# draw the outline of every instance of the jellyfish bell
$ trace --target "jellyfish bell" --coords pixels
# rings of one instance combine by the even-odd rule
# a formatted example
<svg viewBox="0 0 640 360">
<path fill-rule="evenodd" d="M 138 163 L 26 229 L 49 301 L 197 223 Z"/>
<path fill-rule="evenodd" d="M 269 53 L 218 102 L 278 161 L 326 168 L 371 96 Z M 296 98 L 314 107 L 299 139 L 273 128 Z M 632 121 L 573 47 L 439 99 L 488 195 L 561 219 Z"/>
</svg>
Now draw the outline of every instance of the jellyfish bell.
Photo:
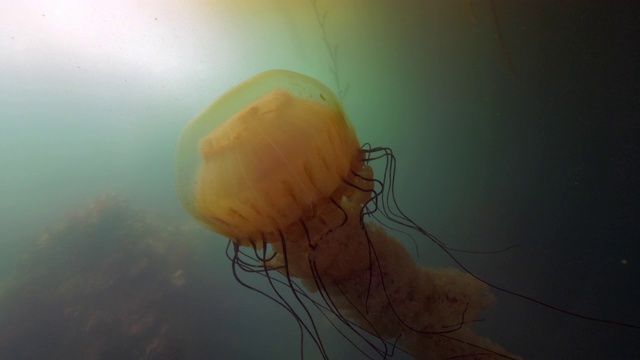
<svg viewBox="0 0 640 360">
<path fill-rule="evenodd" d="M 471 327 L 479 312 L 493 301 L 487 285 L 469 274 L 454 269 L 436 270 L 418 265 L 400 242 L 386 232 L 381 224 L 367 220 L 381 217 L 396 225 L 421 230 L 395 207 L 389 187 L 393 178 L 394 158 L 390 149 L 361 147 L 353 128 L 332 91 L 314 79 L 291 71 L 273 70 L 258 75 L 237 86 L 214 102 L 188 124 L 181 135 L 177 150 L 175 180 L 181 202 L 192 215 L 214 231 L 229 238 L 232 249 L 229 255 L 236 279 L 249 288 L 237 275 L 240 270 L 265 276 L 274 293 L 266 295 L 289 311 L 318 348 L 323 358 L 328 358 L 308 305 L 332 315 L 343 324 L 341 333 L 358 340 L 350 342 L 369 357 L 388 358 L 398 347 L 417 358 L 514 359 L 518 358 L 490 340 L 476 335 Z M 382 179 L 375 179 L 371 164 L 381 160 L 385 169 Z M 297 311 L 290 301 L 298 303 Z M 275 280 L 279 273 L 284 280 Z"/>
<path fill-rule="evenodd" d="M 242 243 L 280 229 L 301 218 L 310 218 L 315 208 L 323 204 L 351 173 L 352 159 L 358 159 L 359 143 L 352 127 L 344 117 L 339 103 L 329 89 L 315 80 L 293 72 L 280 70 L 263 73 L 239 85 L 224 95 L 188 124 L 182 134 L 178 148 L 175 178 L 180 199 L 191 214 L 219 233 Z"/>
</svg>

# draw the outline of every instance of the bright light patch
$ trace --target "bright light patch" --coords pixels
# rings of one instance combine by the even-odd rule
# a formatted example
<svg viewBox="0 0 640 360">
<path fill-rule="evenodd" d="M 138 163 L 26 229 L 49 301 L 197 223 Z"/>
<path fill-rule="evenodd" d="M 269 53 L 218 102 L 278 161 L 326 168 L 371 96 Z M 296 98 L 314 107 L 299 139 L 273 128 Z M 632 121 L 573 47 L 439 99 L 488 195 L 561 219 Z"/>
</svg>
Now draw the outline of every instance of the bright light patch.
<svg viewBox="0 0 640 360">
<path fill-rule="evenodd" d="M 31 0 L 23 2 L 1 2 L 0 7 L 0 63 L 4 68 L 39 69 L 54 66 L 56 70 L 80 68 L 88 68 L 101 72 L 159 77 L 176 79 L 185 76 L 202 62 L 201 42 L 205 39 L 222 47 L 230 46 L 230 42 L 215 29 L 215 24 L 220 22 L 213 18 L 211 13 L 207 14 L 208 20 L 198 14 L 198 7 L 190 6 L 188 2 L 156 1 L 111 1 L 107 2 L 72 0 L 49 1 L 45 0 Z"/>
</svg>

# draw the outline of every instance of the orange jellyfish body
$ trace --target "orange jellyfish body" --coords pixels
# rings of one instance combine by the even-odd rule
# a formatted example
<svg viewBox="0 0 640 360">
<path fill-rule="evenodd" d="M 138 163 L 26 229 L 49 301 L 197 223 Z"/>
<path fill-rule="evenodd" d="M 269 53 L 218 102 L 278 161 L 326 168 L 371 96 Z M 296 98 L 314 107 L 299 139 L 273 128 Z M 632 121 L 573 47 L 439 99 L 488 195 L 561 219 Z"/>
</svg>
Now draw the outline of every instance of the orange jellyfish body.
<svg viewBox="0 0 640 360">
<path fill-rule="evenodd" d="M 180 138 L 177 153 L 175 180 L 180 200 L 190 213 L 213 230 L 229 238 L 234 244 L 235 254 L 231 258 L 235 269 L 244 266 L 237 253 L 241 247 L 248 246 L 256 251 L 256 267 L 264 267 L 264 272 L 277 271 L 285 275 L 290 290 L 300 302 L 299 289 L 291 279 L 300 279 L 309 292 L 319 292 L 328 309 L 353 332 L 363 331 L 382 341 L 380 347 L 370 342 L 365 352 L 388 358 L 396 344 L 417 358 L 442 359 L 462 357 L 466 359 L 513 359 L 517 358 L 498 345 L 473 333 L 470 327 L 479 312 L 494 300 L 486 285 L 467 274 L 453 269 L 440 270 L 428 269 L 415 263 L 401 243 L 386 233 L 381 226 L 362 220 L 385 199 L 368 163 L 375 159 L 388 157 L 388 153 L 376 154 L 377 149 L 361 149 L 353 128 L 346 118 L 336 97 L 326 86 L 311 78 L 290 71 L 273 70 L 258 75 L 237 86 L 213 103 L 187 125 Z M 319 336 L 313 327 L 302 324 L 311 337 Z M 328 358 L 321 342 L 316 341 L 322 356 Z M 258 256 L 256 249 L 263 249 L 265 256 Z M 267 246 L 272 254 L 266 257 Z"/>
<path fill-rule="evenodd" d="M 182 202 L 191 213 L 218 233 L 245 244 L 248 239 L 259 239 L 262 234 L 271 234 L 301 219 L 311 218 L 318 205 L 326 202 L 351 174 L 352 160 L 359 160 L 359 142 L 351 126 L 344 117 L 338 102 L 328 88 L 299 74 L 286 71 L 270 71 L 257 76 L 231 90 L 192 121 L 184 131 L 179 146 L 176 182 Z"/>
</svg>

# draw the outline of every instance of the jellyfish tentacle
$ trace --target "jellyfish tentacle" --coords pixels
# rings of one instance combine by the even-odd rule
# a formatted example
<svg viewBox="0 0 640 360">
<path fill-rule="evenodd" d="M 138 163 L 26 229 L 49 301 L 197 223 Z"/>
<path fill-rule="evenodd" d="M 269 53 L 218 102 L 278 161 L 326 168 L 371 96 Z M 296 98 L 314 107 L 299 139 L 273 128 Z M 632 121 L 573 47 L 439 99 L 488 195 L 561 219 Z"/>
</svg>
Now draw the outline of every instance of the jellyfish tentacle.
<svg viewBox="0 0 640 360">
<path fill-rule="evenodd" d="M 311 267 L 313 274 L 313 278 L 319 293 L 321 297 L 332 313 L 349 329 L 379 354 L 386 358 L 388 355 L 386 348 L 386 342 L 379 337 L 385 347 L 384 352 L 354 328 L 353 324 L 345 317 L 340 309 L 334 302 L 330 294 L 321 277 L 318 273 L 315 264 L 311 258 L 309 258 L 309 266 Z M 349 337 L 345 337 L 356 349 L 368 358 L 372 359 L 365 351 L 355 344 Z"/>
<path fill-rule="evenodd" d="M 278 231 L 281 241 L 281 245 L 283 250 L 284 268 L 286 279 L 292 294 L 303 309 L 307 316 L 310 322 L 311 327 L 313 330 L 313 334 L 311 331 L 304 322 L 303 325 L 313 340 L 316 344 L 322 355 L 324 359 L 328 359 L 328 355 L 327 355 L 322 342 L 321 336 L 320 336 L 314 320 L 306 306 L 297 293 L 291 279 L 289 267 L 289 262 L 286 245 L 285 237 L 280 229 Z M 266 249 L 266 241 L 264 245 Z M 265 263 L 265 268 L 267 265 Z"/>
<path fill-rule="evenodd" d="M 401 224 L 417 231 L 421 233 L 428 238 L 438 246 L 465 272 L 477 280 L 496 290 L 518 297 L 556 311 L 582 319 L 635 329 L 640 329 L 639 325 L 594 317 L 576 313 L 546 303 L 534 298 L 496 285 L 478 276 L 470 270 L 456 257 L 450 252 L 455 251 L 464 251 L 466 250 L 452 249 L 440 240 L 434 235 L 428 232 L 411 220 L 399 207 L 396 200 L 394 190 L 394 186 L 388 185 L 390 197 L 386 198 L 387 202 L 390 200 L 394 205 L 400 215 L 400 219 L 406 220 L 406 222 L 400 222 Z M 395 157 L 390 149 L 385 149 L 376 148 L 365 150 L 365 153 L 370 154 L 383 150 L 384 155 L 377 155 L 370 158 L 368 160 L 374 159 L 387 158 L 392 165 L 385 166 L 385 169 L 390 169 L 393 174 L 395 171 Z M 498 250 L 493 252 L 505 251 L 514 247 L 514 245 L 505 249 Z M 381 209 L 388 209 L 384 205 Z"/>
<path fill-rule="evenodd" d="M 329 230 L 332 231 L 333 231 L 343 226 L 347 223 L 348 217 L 348 216 L 345 210 L 332 198 L 331 197 L 331 202 L 340 210 L 343 215 L 343 220 L 337 228 Z"/>
<path fill-rule="evenodd" d="M 400 222 L 402 225 L 419 232 L 429 239 L 434 243 L 465 272 L 473 277 L 477 280 L 496 290 L 527 300 L 547 308 L 575 317 L 591 321 L 620 326 L 635 329 L 640 329 L 640 325 L 598 318 L 572 312 L 549 304 L 529 296 L 503 288 L 495 284 L 476 275 L 463 264 L 456 256 L 452 254 L 452 251 L 461 252 L 472 252 L 467 250 L 452 249 L 434 235 L 428 232 L 408 217 L 399 207 L 396 200 L 394 187 L 391 183 L 388 187 L 391 195 L 388 199 L 392 202 L 400 215 L 400 218 L 407 222 Z M 364 151 L 367 153 L 383 150 L 385 155 L 381 157 L 373 157 L 377 159 L 384 157 L 388 155 L 388 160 L 392 163 L 391 167 L 395 169 L 395 157 L 390 149 L 386 148 L 376 148 Z M 508 250 L 518 245 L 514 245 L 503 249 L 490 251 L 494 253 Z M 383 205 L 382 209 L 387 209 Z"/>
<path fill-rule="evenodd" d="M 363 339 L 364 345 L 349 342 L 366 354 L 388 358 L 398 347 L 419 358 L 489 357 L 496 358 L 515 358 L 502 348 L 475 334 L 471 329 L 478 312 L 492 300 L 486 284 L 461 271 L 428 269 L 417 264 L 402 244 L 380 226 L 389 224 L 415 231 L 444 246 L 405 215 L 396 202 L 394 187 L 396 160 L 391 149 L 360 145 L 352 126 L 345 117 L 336 96 L 325 86 L 312 79 L 288 71 L 270 71 L 243 83 L 209 107 L 187 126 L 178 148 L 177 186 L 181 200 L 188 210 L 212 229 L 232 239 L 234 254 L 229 254 L 235 278 L 245 287 L 266 295 L 242 280 L 237 270 L 264 276 L 270 288 L 268 298 L 276 302 L 295 318 L 300 332 L 300 351 L 303 358 L 305 337 L 309 336 L 323 358 L 329 358 L 311 310 L 313 305 L 324 315 L 332 314 L 343 323 L 350 340 Z M 382 163 L 381 177 L 375 177 L 372 167 L 377 160 Z M 308 295 L 306 291 L 317 292 L 322 305 Z M 251 248 L 252 254 L 242 253 L 241 248 Z M 369 335 L 380 340 L 371 342 Z M 488 357 L 477 353 L 493 353 Z"/>
<path fill-rule="evenodd" d="M 336 87 L 339 95 L 339 99 L 343 102 L 349 88 L 348 82 L 344 88 L 341 83 L 338 70 L 338 45 L 336 44 L 331 45 L 328 38 L 326 30 L 326 26 L 327 11 L 323 12 L 321 17 L 315 0 L 310 0 L 316 20 L 321 30 L 321 38 L 329 54 L 331 65 L 329 69 L 333 76 Z"/>
<path fill-rule="evenodd" d="M 314 332 L 310 329 L 305 322 L 296 312 L 286 299 L 282 296 L 274 283 L 274 280 L 269 273 L 274 269 L 269 267 L 267 263 L 261 261 L 262 265 L 257 265 L 262 267 L 261 274 L 267 278 L 271 288 L 278 298 L 271 295 L 244 282 L 239 276 L 237 272 L 238 267 L 244 271 L 255 272 L 252 267 L 248 269 L 244 267 L 246 264 L 240 260 L 238 254 L 240 254 L 239 248 L 239 244 L 230 240 L 227 248 L 233 242 L 234 252 L 232 259 L 232 272 L 236 281 L 244 287 L 250 290 L 260 294 L 268 298 L 283 308 L 292 315 L 298 325 L 301 339 L 300 350 L 301 348 L 301 358 L 304 358 L 303 350 L 304 344 L 304 333 L 306 332 L 312 339 L 324 359 L 329 359 L 320 339 L 315 324 L 313 324 Z M 252 247 L 254 251 L 256 259 L 262 257 L 258 254 L 258 250 L 253 241 L 254 246 Z M 262 258 L 266 258 L 266 243 L 263 243 L 263 251 Z"/>
</svg>

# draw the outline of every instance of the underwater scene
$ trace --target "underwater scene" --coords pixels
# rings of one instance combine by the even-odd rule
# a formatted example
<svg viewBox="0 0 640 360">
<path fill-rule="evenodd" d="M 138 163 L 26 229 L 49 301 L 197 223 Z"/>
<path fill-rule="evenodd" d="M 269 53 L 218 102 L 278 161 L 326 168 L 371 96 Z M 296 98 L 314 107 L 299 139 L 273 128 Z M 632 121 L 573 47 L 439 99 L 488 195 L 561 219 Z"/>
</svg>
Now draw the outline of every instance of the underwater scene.
<svg viewBox="0 0 640 360">
<path fill-rule="evenodd" d="M 640 30 L 638 1 L 537 1 L 477 0 L 423 1 L 359 0 L 124 0 L 120 1 L 30 0 L 0 3 L 0 337 L 0 359 L 436 359 L 640 359 Z"/>
</svg>

